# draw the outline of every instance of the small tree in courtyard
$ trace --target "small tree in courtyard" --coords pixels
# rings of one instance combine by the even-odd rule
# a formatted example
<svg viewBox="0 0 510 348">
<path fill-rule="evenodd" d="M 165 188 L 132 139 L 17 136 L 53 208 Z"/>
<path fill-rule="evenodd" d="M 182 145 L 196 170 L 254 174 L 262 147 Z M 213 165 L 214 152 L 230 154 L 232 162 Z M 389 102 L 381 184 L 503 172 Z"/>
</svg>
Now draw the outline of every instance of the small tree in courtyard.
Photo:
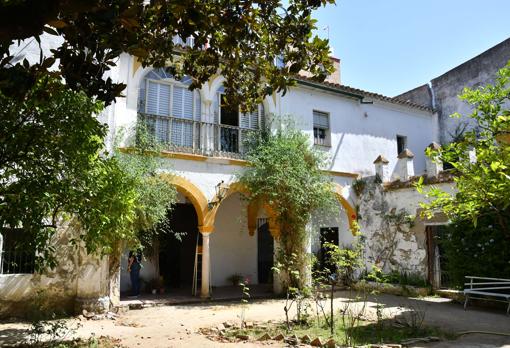
<svg viewBox="0 0 510 348">
<path fill-rule="evenodd" d="M 312 212 L 332 206 L 334 199 L 331 182 L 321 169 L 325 167 L 326 157 L 310 144 L 309 136 L 294 128 L 290 121 L 280 120 L 277 129 L 271 129 L 271 123 L 259 133 L 253 135 L 246 145 L 247 149 L 246 156 L 251 165 L 239 177 L 240 182 L 246 186 L 250 193 L 250 199 L 265 201 L 273 210 L 280 230 L 279 243 L 282 258 L 288 259 L 293 255 L 295 271 L 302 276 L 287 275 L 288 281 L 287 286 L 294 288 L 301 288 L 306 280 L 306 266 L 308 258 L 305 251 L 305 247 L 308 241 L 306 229 L 306 225 L 310 221 Z"/>
</svg>

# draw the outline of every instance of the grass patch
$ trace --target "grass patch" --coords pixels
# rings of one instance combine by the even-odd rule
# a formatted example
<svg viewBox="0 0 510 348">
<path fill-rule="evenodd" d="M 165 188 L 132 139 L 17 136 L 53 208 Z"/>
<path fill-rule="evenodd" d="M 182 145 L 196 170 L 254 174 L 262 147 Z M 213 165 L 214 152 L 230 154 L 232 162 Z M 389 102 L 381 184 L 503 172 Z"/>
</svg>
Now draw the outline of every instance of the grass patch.
<svg viewBox="0 0 510 348">
<path fill-rule="evenodd" d="M 385 319 L 379 322 L 361 321 L 356 327 L 350 327 L 339 318 L 335 322 L 335 328 L 333 337 L 331 336 L 329 327 L 323 322 L 311 321 L 306 324 L 294 324 L 291 330 L 288 332 L 284 323 L 271 323 L 256 325 L 252 328 L 246 329 L 233 328 L 229 329 L 225 332 L 225 336 L 231 339 L 235 339 L 239 335 L 248 335 L 251 339 L 256 339 L 266 333 L 273 337 L 281 333 L 286 336 L 296 335 L 299 339 L 307 334 L 311 339 L 318 337 L 325 339 L 334 338 L 337 343 L 342 344 L 354 344 L 358 345 L 386 343 L 399 343 L 404 340 L 412 338 L 433 336 L 442 339 L 452 339 L 456 337 L 451 333 L 446 332 L 434 327 L 423 326 L 418 328 L 406 326 L 396 326 L 394 320 Z"/>
<path fill-rule="evenodd" d="M 57 342 L 53 341 L 48 342 L 26 343 L 19 344 L 14 347 L 21 348 L 120 348 L 124 347 L 120 344 L 120 340 L 105 336 L 99 337 L 91 337 L 87 339 L 77 339 Z"/>
</svg>

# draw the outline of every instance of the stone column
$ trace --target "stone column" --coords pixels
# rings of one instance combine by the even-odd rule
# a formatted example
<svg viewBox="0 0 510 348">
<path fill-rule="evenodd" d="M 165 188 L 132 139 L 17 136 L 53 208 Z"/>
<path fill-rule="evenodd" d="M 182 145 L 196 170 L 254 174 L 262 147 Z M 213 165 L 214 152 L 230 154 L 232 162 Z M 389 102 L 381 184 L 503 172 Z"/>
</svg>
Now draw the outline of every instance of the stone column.
<svg viewBox="0 0 510 348">
<path fill-rule="evenodd" d="M 276 294 L 282 294 L 283 292 L 283 283 L 282 274 L 276 273 L 278 272 L 273 271 L 273 292 Z M 277 261 L 277 251 L 279 247 L 279 240 L 276 238 L 274 238 L 274 261 L 275 265 Z"/>
<path fill-rule="evenodd" d="M 213 226 L 204 226 L 199 228 L 200 233 L 201 231 L 202 237 L 202 271 L 201 290 L 200 294 L 201 298 L 210 298 L 210 246 L 209 239 L 210 235 L 213 230 Z"/>
<path fill-rule="evenodd" d="M 398 156 L 397 168 L 396 172 L 395 179 L 403 181 L 408 181 L 414 174 L 414 165 L 413 161 L 414 155 L 409 149 L 404 149 Z"/>
<path fill-rule="evenodd" d="M 427 176 L 430 177 L 436 177 L 440 174 L 439 173 L 443 171 L 443 163 L 437 157 L 437 156 L 433 158 L 426 156 L 426 166 Z M 432 142 L 427 148 L 432 150 L 437 151 L 440 149 L 440 145 L 434 142 Z"/>
<path fill-rule="evenodd" d="M 383 183 L 386 182 L 390 181 L 390 175 L 388 166 L 389 162 L 384 156 L 380 155 L 379 155 L 374 162 L 376 175 L 380 178 Z"/>
</svg>

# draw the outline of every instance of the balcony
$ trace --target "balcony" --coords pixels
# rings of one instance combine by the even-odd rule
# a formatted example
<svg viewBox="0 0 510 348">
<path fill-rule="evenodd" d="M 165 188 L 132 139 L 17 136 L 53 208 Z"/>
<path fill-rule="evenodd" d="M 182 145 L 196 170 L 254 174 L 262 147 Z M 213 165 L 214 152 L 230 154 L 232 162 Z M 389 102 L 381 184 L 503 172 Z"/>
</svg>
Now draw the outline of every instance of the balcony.
<svg viewBox="0 0 510 348">
<path fill-rule="evenodd" d="M 233 126 L 168 116 L 163 116 L 143 113 L 139 113 L 138 116 L 139 121 L 147 125 L 149 132 L 155 136 L 156 140 L 162 144 L 167 151 L 194 154 L 213 157 L 219 157 L 237 159 L 243 159 L 243 142 L 250 132 L 254 132 L 256 130 Z"/>
</svg>

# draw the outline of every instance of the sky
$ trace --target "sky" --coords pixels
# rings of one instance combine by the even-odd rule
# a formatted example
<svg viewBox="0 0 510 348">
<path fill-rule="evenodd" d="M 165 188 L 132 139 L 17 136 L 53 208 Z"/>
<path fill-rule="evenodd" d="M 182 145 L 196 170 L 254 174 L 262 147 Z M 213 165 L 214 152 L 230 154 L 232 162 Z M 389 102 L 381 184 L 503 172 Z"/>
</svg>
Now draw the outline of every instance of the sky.
<svg viewBox="0 0 510 348">
<path fill-rule="evenodd" d="M 324 38 L 328 38 L 328 30 L 321 28 L 329 27 L 329 37 L 334 56 L 341 59 L 341 82 L 346 85 L 390 96 L 394 96 L 424 84 L 510 37 L 510 0 L 337 0 L 337 5 L 329 5 L 316 11 L 313 16 L 317 19 L 318 35 Z"/>
</svg>

